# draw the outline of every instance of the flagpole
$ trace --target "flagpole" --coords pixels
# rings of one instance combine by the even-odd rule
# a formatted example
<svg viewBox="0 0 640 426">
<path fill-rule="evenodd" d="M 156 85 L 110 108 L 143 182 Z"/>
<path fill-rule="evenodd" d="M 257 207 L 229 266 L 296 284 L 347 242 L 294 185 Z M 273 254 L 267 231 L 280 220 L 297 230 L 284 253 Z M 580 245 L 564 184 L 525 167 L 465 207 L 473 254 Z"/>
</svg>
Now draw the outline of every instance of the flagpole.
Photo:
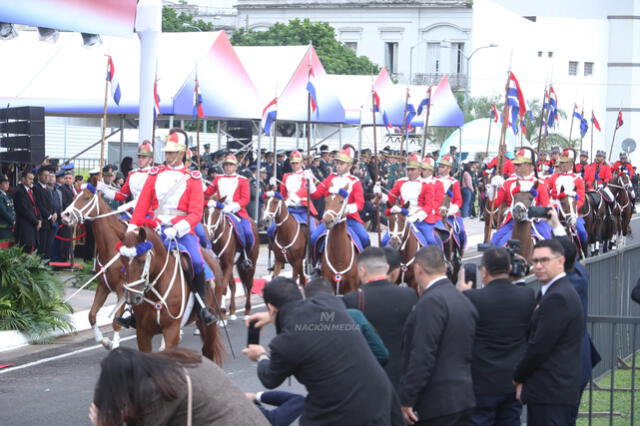
<svg viewBox="0 0 640 426">
<path fill-rule="evenodd" d="M 550 92 L 547 99 L 547 85 L 545 81 L 542 109 L 540 115 L 541 119 L 539 129 L 539 134 L 537 144 L 537 160 L 539 161 L 542 139 L 542 134 L 543 122 L 546 122 L 548 119 L 548 117 L 545 118 L 545 110 L 548 108 L 545 108 L 545 99 L 547 102 L 547 104 L 550 104 Z M 534 166 L 537 167 L 537 164 Z"/>
<path fill-rule="evenodd" d="M 159 107 L 158 110 L 153 116 L 152 136 L 151 143 L 152 147 L 154 146 L 155 142 L 155 138 L 157 122 L 157 117 L 160 113 Z M 154 89 L 153 93 L 154 111 L 155 111 L 156 102 L 157 90 L 157 61 L 156 63 L 156 69 L 154 81 Z"/>
<path fill-rule="evenodd" d="M 593 160 L 593 140 L 594 126 L 595 128 L 593 121 L 594 115 L 592 110 L 592 117 L 591 121 L 592 121 L 591 129 L 591 133 L 590 137 L 591 141 L 590 146 L 590 164 Z"/>
<path fill-rule="evenodd" d="M 307 271 L 311 276 L 311 244 L 310 225 L 311 221 L 310 214 L 310 209 L 312 204 L 311 197 L 311 179 L 306 179 L 307 193 L 307 217 L 306 238 L 307 236 L 306 259 Z M 312 104 L 311 93 L 307 89 L 307 121 L 306 125 L 307 129 L 307 161 L 309 164 L 309 170 L 311 170 L 310 163 L 311 132 L 311 108 Z M 312 50 L 312 46 L 310 43 L 308 50 L 309 54 L 308 69 L 308 74 L 307 81 L 309 82 L 311 76 L 313 64 Z"/>
<path fill-rule="evenodd" d="M 403 120 L 402 133 L 400 148 L 400 153 L 401 157 L 403 154 L 403 150 L 404 144 L 408 130 L 408 123 L 406 123 L 407 116 L 407 112 L 409 97 L 409 89 L 407 86 L 405 101 L 403 116 Z"/>
<path fill-rule="evenodd" d="M 489 119 L 489 125 L 487 141 L 485 153 L 485 159 L 488 157 L 489 147 L 490 144 L 491 130 L 493 120 L 490 116 Z"/>
<path fill-rule="evenodd" d="M 504 119 L 502 125 L 499 145 L 498 152 L 498 158 L 497 171 L 499 175 L 502 175 L 502 163 L 503 155 L 502 151 L 505 140 L 508 120 L 508 115 L 509 109 L 507 96 L 508 92 L 511 73 L 509 69 L 505 86 L 505 96 L 503 114 Z M 489 230 L 493 225 L 493 221 L 495 205 L 495 201 L 497 197 L 497 192 L 500 188 L 495 188 L 495 192 L 493 197 L 491 201 L 491 205 L 489 221 Z"/>
<path fill-rule="evenodd" d="M 99 168 L 99 174 L 98 174 L 100 181 L 102 178 L 102 172 L 104 165 L 105 150 L 106 138 L 107 110 L 108 91 L 109 83 L 108 77 L 105 81 L 104 98 L 103 118 L 102 127 L 102 134 L 100 155 Z M 107 62 L 107 76 L 109 72 L 109 56 L 107 54 Z"/>
<path fill-rule="evenodd" d="M 432 91 L 432 87 L 430 86 L 429 85 L 428 94 L 428 99 L 427 108 L 424 126 L 423 133 L 421 152 L 421 162 L 425 155 L 427 135 L 428 128 L 430 115 L 430 111 Z"/>
<path fill-rule="evenodd" d="M 376 108 L 375 93 L 374 88 L 372 83 L 372 89 L 371 93 L 372 101 L 372 112 L 373 134 L 374 160 L 374 184 L 379 182 L 379 173 L 377 141 L 376 113 Z M 377 197 L 376 206 L 376 212 L 375 217 L 377 234 L 378 238 L 378 247 L 381 247 L 381 240 L 380 217 L 380 199 L 381 198 Z M 377 108 L 380 109 L 380 106 Z"/>
<path fill-rule="evenodd" d="M 581 138 L 580 139 L 580 152 L 582 152 L 583 142 L 583 137 L 582 128 L 580 131 Z M 580 125 L 582 125 L 582 120 L 584 120 L 584 107 L 583 105 L 581 112 L 582 119 Z"/>
<path fill-rule="evenodd" d="M 196 117 L 195 121 L 196 131 L 196 136 L 197 162 L 198 172 L 201 168 L 200 147 L 200 142 L 199 119 L 199 110 L 201 106 L 199 98 L 199 84 L 197 74 L 197 65 L 196 68 L 195 76 L 196 92 Z"/>
<path fill-rule="evenodd" d="M 619 127 L 618 125 L 618 121 L 620 116 L 621 109 L 620 109 L 618 114 L 616 117 L 614 132 L 612 139 L 609 155 L 607 161 L 610 162 L 611 160 L 611 158 L 613 147 L 614 146 L 616 133 Z"/>
<path fill-rule="evenodd" d="M 574 114 L 576 110 L 576 106 L 574 101 L 574 107 L 572 112 L 570 128 L 569 139 L 569 146 L 572 146 L 572 141 L 571 143 L 573 124 L 574 118 Z"/>
</svg>

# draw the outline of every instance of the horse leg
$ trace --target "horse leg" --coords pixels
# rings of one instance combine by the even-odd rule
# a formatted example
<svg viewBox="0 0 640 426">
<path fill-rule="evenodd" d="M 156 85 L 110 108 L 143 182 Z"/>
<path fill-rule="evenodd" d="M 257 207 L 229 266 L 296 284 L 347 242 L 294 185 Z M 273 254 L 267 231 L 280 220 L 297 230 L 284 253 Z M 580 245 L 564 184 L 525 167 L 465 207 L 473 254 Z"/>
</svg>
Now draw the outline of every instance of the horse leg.
<svg viewBox="0 0 640 426">
<path fill-rule="evenodd" d="M 164 340 L 165 345 L 165 349 L 175 347 L 179 345 L 180 341 L 180 320 L 173 320 L 169 326 L 162 329 L 162 333 Z"/>
<path fill-rule="evenodd" d="M 273 279 L 279 275 L 281 271 L 284 266 L 284 261 L 280 259 L 279 258 L 279 257 L 274 255 L 274 263 L 272 275 L 272 279 Z"/>
<path fill-rule="evenodd" d="M 136 331 L 136 338 L 138 346 L 139 351 L 148 353 L 152 352 L 152 339 L 153 335 L 142 328 L 140 323 Z"/>
<path fill-rule="evenodd" d="M 228 318 L 229 320 L 233 320 L 237 319 L 235 314 L 236 308 L 235 296 L 236 290 L 236 286 L 235 281 L 233 277 L 233 263 L 230 261 L 225 269 L 224 278 L 230 291 L 229 299 Z"/>
<path fill-rule="evenodd" d="M 252 268 L 246 270 L 239 268 L 238 271 L 245 293 L 245 308 L 244 312 L 245 318 L 250 314 L 251 308 L 251 294 L 255 272 L 255 262 Z"/>
<path fill-rule="evenodd" d="M 94 338 L 96 342 L 101 343 L 106 349 L 110 349 L 110 342 L 108 338 L 105 338 L 96 323 L 97 313 L 104 304 L 109 293 L 109 292 L 101 282 L 99 282 L 94 298 L 92 305 L 89 312 L 88 318 L 94 334 Z"/>
</svg>

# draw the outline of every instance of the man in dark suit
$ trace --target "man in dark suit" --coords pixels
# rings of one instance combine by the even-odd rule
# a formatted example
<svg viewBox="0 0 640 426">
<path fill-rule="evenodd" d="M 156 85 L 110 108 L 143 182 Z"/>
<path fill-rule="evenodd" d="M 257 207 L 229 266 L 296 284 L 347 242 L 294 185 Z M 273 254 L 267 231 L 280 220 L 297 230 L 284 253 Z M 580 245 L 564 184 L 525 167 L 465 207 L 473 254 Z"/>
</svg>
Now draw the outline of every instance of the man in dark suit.
<svg viewBox="0 0 640 426">
<path fill-rule="evenodd" d="M 535 292 L 530 288 L 513 285 L 509 278 L 510 266 L 510 254 L 504 247 L 491 247 L 483 253 L 480 272 L 485 287 L 478 289 L 470 289 L 462 293 L 471 300 L 478 312 L 478 318 L 473 349 L 472 373 L 476 405 L 469 425 L 519 425 L 522 406 L 515 398 L 515 390 L 512 379 L 515 368 L 526 347 L 529 324 L 536 304 Z"/>
<path fill-rule="evenodd" d="M 38 232 L 41 226 L 41 217 L 33 193 L 34 174 L 29 171 L 24 171 L 21 175 L 21 183 L 16 189 L 14 193 L 14 205 L 16 213 L 16 223 L 17 243 L 24 247 L 25 252 L 30 253 L 36 248 L 37 244 Z"/>
<path fill-rule="evenodd" d="M 369 247 L 359 254 L 357 260 L 357 269 L 362 285 L 358 291 L 347 294 L 343 299 L 347 308 L 359 309 L 377 331 L 389 352 L 389 360 L 385 366 L 385 370 L 393 386 L 397 388 L 401 373 L 401 357 L 402 331 L 407 318 L 417 300 L 417 296 L 414 290 L 397 286 L 389 282 L 386 275 L 389 268 L 384 250 L 377 247 Z"/>
<path fill-rule="evenodd" d="M 564 251 L 562 246 L 556 239 L 541 240 L 535 245 L 532 256 L 533 271 L 541 285 L 538 304 L 532 318 L 527 348 L 514 373 L 514 382 L 516 386 L 516 397 L 528 406 L 527 422 L 529 426 L 564 425 L 570 424 L 573 408 L 579 401 L 581 370 L 580 362 L 584 332 L 584 322 L 582 306 L 578 295 L 564 272 Z"/>
<path fill-rule="evenodd" d="M 33 184 L 33 193 L 37 207 L 41 217 L 41 227 L 38 232 L 38 241 L 37 246 L 38 250 L 38 254 L 42 255 L 45 259 L 49 259 L 50 255 L 50 246 L 53 224 L 57 219 L 53 205 L 53 196 L 51 191 L 47 187 L 50 171 L 47 167 L 42 167 L 38 170 L 37 179 L 38 181 Z"/>
<path fill-rule="evenodd" d="M 475 404 L 471 371 L 471 361 L 476 322 L 478 314 L 471 302 L 456 289 L 446 276 L 446 267 L 442 250 L 438 247 L 431 245 L 420 249 L 415 256 L 414 269 L 421 296 L 407 320 L 403 335 L 403 354 L 404 368 L 398 392 L 405 421 L 410 424 L 429 425 L 467 425 Z"/>
</svg>

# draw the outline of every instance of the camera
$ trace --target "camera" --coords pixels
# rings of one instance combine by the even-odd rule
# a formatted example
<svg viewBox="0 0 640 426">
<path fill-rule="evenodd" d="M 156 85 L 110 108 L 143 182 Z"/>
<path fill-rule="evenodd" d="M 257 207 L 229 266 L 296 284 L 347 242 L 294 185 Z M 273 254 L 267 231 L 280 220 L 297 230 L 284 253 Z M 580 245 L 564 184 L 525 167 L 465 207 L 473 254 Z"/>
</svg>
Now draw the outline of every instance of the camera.
<svg viewBox="0 0 640 426">
<path fill-rule="evenodd" d="M 528 213 L 527 213 L 529 218 L 541 218 L 546 219 L 550 218 L 549 213 L 551 209 L 551 207 L 532 206 L 528 208 Z"/>
<path fill-rule="evenodd" d="M 519 240 L 513 239 L 509 239 L 505 248 L 510 253 L 510 262 L 511 270 L 509 275 L 513 277 L 524 277 L 529 273 L 530 267 L 527 262 L 526 259 L 519 255 L 521 245 Z M 489 244 L 478 244 L 478 251 L 482 252 L 493 246 Z M 537 209 L 542 209 L 547 210 L 547 208 L 541 207 L 537 207 Z"/>
</svg>

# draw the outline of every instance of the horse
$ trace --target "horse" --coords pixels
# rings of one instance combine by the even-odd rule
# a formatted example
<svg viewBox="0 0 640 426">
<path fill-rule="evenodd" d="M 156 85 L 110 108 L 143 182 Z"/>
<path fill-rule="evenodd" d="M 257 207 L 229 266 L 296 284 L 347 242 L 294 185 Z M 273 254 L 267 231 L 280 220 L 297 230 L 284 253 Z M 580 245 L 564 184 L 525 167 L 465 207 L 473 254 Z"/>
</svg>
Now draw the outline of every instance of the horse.
<svg viewBox="0 0 640 426">
<path fill-rule="evenodd" d="M 608 184 L 615 198 L 615 203 L 612 214 L 616 222 L 618 240 L 631 234 L 630 222 L 632 215 L 633 206 L 631 201 L 630 192 L 633 188 L 629 175 L 625 173 L 615 173 L 612 179 Z"/>
<path fill-rule="evenodd" d="M 407 218 L 407 211 L 409 207 L 409 201 L 402 205 L 386 203 L 390 210 L 388 217 L 389 242 L 389 246 L 399 251 L 401 256 L 401 272 L 397 281 L 398 284 L 405 283 L 411 288 L 417 291 L 417 283 L 412 265 L 415 259 L 415 253 L 423 246 L 411 230 L 413 226 Z"/>
<path fill-rule="evenodd" d="M 121 244 L 134 254 L 123 262 L 125 266 L 125 298 L 133 307 L 136 323 L 136 337 L 139 350 L 143 352 L 151 352 L 153 335 L 163 334 L 165 348 L 176 347 L 180 342 L 180 329 L 195 320 L 203 343 L 202 354 L 218 364 L 222 364 L 224 351 L 216 323 L 205 326 L 199 317 L 195 299 L 190 297 L 191 291 L 188 282 L 193 276 L 193 269 L 189 260 L 175 248 L 167 250 L 163 241 L 152 228 L 140 227 L 138 234 L 131 232 L 126 233 Z M 212 256 L 203 256 L 216 275 L 220 277 L 220 268 L 211 264 Z M 214 296 L 212 291 L 206 291 L 205 300 L 206 305 L 212 305 Z M 187 318 L 189 307 L 194 307 Z"/>
<path fill-rule="evenodd" d="M 484 245 L 490 242 L 492 229 L 498 229 L 504 218 L 504 211 L 505 209 L 503 205 L 494 208 L 493 205 L 492 200 L 496 198 L 497 192 L 499 188 L 495 188 L 490 185 L 489 176 L 483 174 L 479 187 L 480 193 L 484 195 L 484 200 L 482 208 L 482 214 L 484 221 Z"/>
<path fill-rule="evenodd" d="M 345 214 L 348 198 L 339 193 L 331 193 L 325 199 L 325 209 L 323 215 L 323 221 L 327 230 L 324 249 L 321 255 L 321 275 L 335 285 L 335 294 L 345 294 L 357 290 L 359 283 L 356 264 L 357 250 L 347 230 L 347 219 Z M 343 189 L 348 191 L 348 184 Z"/>
<path fill-rule="evenodd" d="M 119 256 L 116 245 L 124 236 L 126 229 L 126 224 L 118 218 L 117 213 L 109 208 L 98 192 L 85 188 L 79 192 L 72 202 L 61 214 L 62 222 L 67 226 L 73 226 L 87 221 L 91 221 L 97 251 L 96 262 L 100 271 L 111 260 Z M 100 329 L 96 324 L 97 313 L 104 304 L 110 292 L 116 292 L 118 300 L 122 300 L 124 293 L 124 276 L 122 272 L 124 265 L 121 259 L 117 259 L 107 267 L 106 271 L 98 277 L 98 284 L 88 316 L 89 322 L 93 330 L 95 341 L 102 344 L 106 349 L 113 349 L 119 346 L 121 325 L 115 318 L 112 325 L 114 332 L 113 341 L 103 335 Z M 97 183 L 97 177 L 93 177 L 90 182 L 94 189 Z M 120 316 L 124 308 L 120 306 L 116 316 Z"/>
<path fill-rule="evenodd" d="M 601 195 L 594 191 L 588 191 L 586 194 L 586 199 L 580 211 L 580 215 L 585 219 L 585 226 L 589 239 L 587 248 L 591 248 L 589 254 L 593 256 L 598 254 L 602 238 L 604 222 L 606 217 L 606 208 L 605 203 Z"/>
<path fill-rule="evenodd" d="M 536 195 L 530 191 L 519 191 L 520 183 L 518 182 L 515 187 L 517 190 L 512 193 L 513 201 L 511 208 L 511 212 L 514 222 L 511 239 L 519 240 L 520 244 L 519 254 L 530 263 L 534 244 L 531 234 L 532 228 L 532 220 L 528 215 L 528 210 L 533 204 Z M 538 183 L 537 180 L 533 185 L 532 189 L 537 191 Z"/>
<path fill-rule="evenodd" d="M 462 264 L 462 258 L 464 254 L 464 250 L 455 239 L 454 234 L 454 229 L 447 220 L 447 212 L 451 204 L 451 197 L 446 193 L 445 193 L 442 204 L 439 209 L 445 229 L 436 229 L 443 244 L 443 250 L 447 266 L 447 274 L 452 282 L 457 282 L 458 273 Z"/>
<path fill-rule="evenodd" d="M 303 262 L 306 255 L 308 230 L 306 225 L 300 223 L 290 212 L 286 204 L 281 195 L 277 193 L 273 195 L 265 198 L 266 203 L 263 215 L 263 222 L 268 226 L 275 222 L 275 231 L 272 239 L 270 245 L 274 253 L 275 260 L 272 278 L 277 277 L 286 263 L 290 264 L 293 270 L 292 279 L 299 282 L 302 287 L 306 284 L 306 280 L 303 270 Z"/>
<path fill-rule="evenodd" d="M 577 199 L 573 196 L 566 195 L 569 193 L 575 193 L 576 188 L 573 178 L 566 179 L 563 175 L 556 180 L 556 192 L 558 193 L 557 208 L 560 222 L 564 227 L 568 236 L 570 236 L 579 251 L 581 258 L 588 256 L 588 247 L 583 246 L 577 233 L 576 226 L 578 218 Z"/>
<path fill-rule="evenodd" d="M 230 218 L 223 212 L 221 206 L 226 197 L 223 197 L 215 207 L 205 207 L 203 223 L 211 242 L 214 255 L 219 259 L 223 277 L 221 289 L 216 291 L 216 299 L 220 307 L 223 296 L 229 287 L 231 291 L 230 303 L 227 317 L 231 320 L 237 319 L 235 314 L 236 308 L 235 294 L 236 286 L 233 276 L 233 268 L 235 263 L 236 253 L 242 250 L 241 244 L 236 235 Z M 259 250 L 259 236 L 255 223 L 251 221 L 252 229 L 255 243 L 251 251 L 251 257 L 252 267 L 245 269 L 238 263 L 237 270 L 244 287 L 246 298 L 244 315 L 249 316 L 251 309 L 251 294 Z"/>
</svg>

